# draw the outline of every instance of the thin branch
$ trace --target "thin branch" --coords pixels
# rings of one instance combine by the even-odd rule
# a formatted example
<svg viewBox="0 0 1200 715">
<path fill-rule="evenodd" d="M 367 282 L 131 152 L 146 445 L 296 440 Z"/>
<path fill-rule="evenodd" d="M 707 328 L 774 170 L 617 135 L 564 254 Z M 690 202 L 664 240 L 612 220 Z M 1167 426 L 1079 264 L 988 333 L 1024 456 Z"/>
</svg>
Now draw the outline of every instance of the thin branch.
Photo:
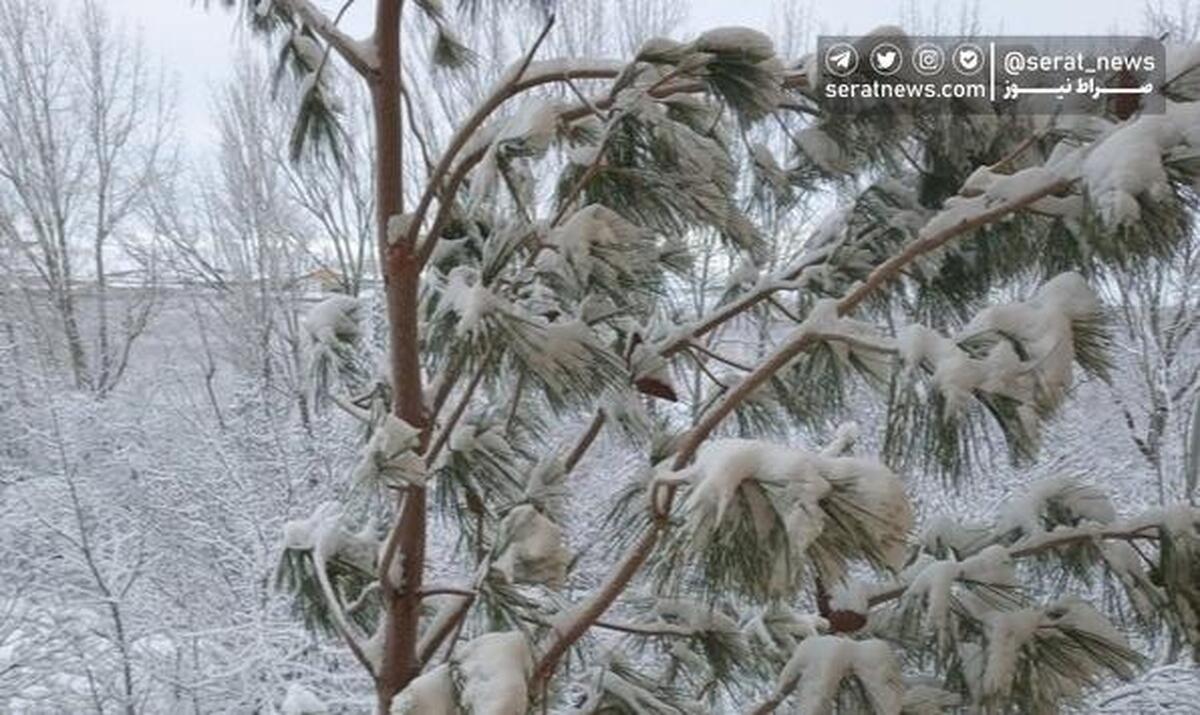
<svg viewBox="0 0 1200 715">
<path fill-rule="evenodd" d="M 426 455 L 425 459 L 427 466 L 432 466 L 442 450 L 449 440 L 451 434 L 465 413 L 468 406 L 484 376 L 490 363 L 491 349 L 482 359 L 475 372 L 446 423 L 440 430 Z"/>
<path fill-rule="evenodd" d="M 606 414 L 604 410 L 598 410 L 589 425 L 564 462 L 564 471 L 568 473 L 574 469 L 582 459 L 595 441 L 606 420 Z"/>
</svg>

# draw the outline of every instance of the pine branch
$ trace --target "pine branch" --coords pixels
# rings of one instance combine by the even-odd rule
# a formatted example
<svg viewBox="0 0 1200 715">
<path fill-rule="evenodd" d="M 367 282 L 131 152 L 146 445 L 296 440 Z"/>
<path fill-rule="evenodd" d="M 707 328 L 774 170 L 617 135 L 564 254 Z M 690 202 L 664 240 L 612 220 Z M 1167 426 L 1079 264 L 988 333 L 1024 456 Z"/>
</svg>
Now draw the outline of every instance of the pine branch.
<svg viewBox="0 0 1200 715">
<path fill-rule="evenodd" d="M 494 350 L 489 349 L 487 353 L 481 358 L 475 372 L 446 423 L 442 427 L 427 453 L 425 460 L 427 466 L 432 466 L 449 439 L 457 424 L 465 413 L 476 390 L 482 381 L 491 362 L 490 357 Z"/>
<path fill-rule="evenodd" d="M 324 560 L 320 554 L 313 552 L 312 559 L 315 573 L 334 626 L 338 633 L 346 643 L 351 652 L 373 678 L 376 676 L 375 666 L 366 655 L 359 640 L 354 634 L 340 602 L 331 584 Z"/>
<path fill-rule="evenodd" d="M 325 14 L 309 0 L 274 0 L 301 19 L 305 25 L 325 41 L 363 78 L 370 78 L 379 71 L 378 65 L 364 53 L 362 45 L 338 28 L 335 22 Z"/>
<path fill-rule="evenodd" d="M 1134 520 L 1122 525 L 1112 525 L 1102 528 L 1083 526 L 1070 529 L 1061 529 L 1018 542 L 1007 549 L 1008 557 L 1014 560 L 1036 557 L 1063 547 L 1081 543 L 1092 543 L 1103 540 L 1111 540 L 1132 542 L 1141 541 L 1157 541 L 1160 537 L 1158 533 L 1146 533 L 1152 529 L 1160 528 L 1158 524 Z M 887 587 L 868 596 L 868 606 L 873 607 L 898 599 L 909 589 L 909 583 Z"/>
<path fill-rule="evenodd" d="M 569 473 L 577 466 L 595 441 L 606 420 L 606 413 L 602 410 L 598 410 L 592 419 L 588 427 L 572 449 L 564 461 L 564 472 Z"/>
<path fill-rule="evenodd" d="M 599 618 L 624 590 L 648 559 L 668 524 L 667 516 L 676 488 L 671 486 L 661 504 L 657 498 L 652 499 L 654 514 L 649 527 L 618 564 L 615 570 L 593 596 L 578 606 L 567 623 L 554 629 L 554 638 L 537 665 L 533 682 L 542 683 L 550 677 L 568 648 Z M 1067 179 L 1054 177 L 1031 190 L 922 236 L 871 272 L 866 280 L 836 303 L 837 316 L 845 316 L 886 283 L 900 276 L 903 270 L 917 259 L 943 246 L 966 233 L 1018 211 L 1043 198 L 1069 187 L 1072 182 Z M 818 341 L 813 331 L 801 327 L 794 335 L 728 391 L 681 440 L 672 466 L 677 470 L 686 467 L 691 461 L 699 447 L 731 412 L 793 359 Z"/>
</svg>

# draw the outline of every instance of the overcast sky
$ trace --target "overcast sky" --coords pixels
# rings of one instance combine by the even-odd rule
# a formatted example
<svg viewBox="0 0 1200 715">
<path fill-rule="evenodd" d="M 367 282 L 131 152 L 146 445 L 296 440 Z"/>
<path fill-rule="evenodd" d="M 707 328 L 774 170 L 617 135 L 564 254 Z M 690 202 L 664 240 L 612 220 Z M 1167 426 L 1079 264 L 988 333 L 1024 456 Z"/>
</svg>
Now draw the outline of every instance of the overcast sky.
<svg viewBox="0 0 1200 715">
<path fill-rule="evenodd" d="M 236 17 L 231 13 L 218 10 L 219 0 L 213 0 L 214 8 L 205 11 L 201 0 L 105 0 L 115 17 L 142 31 L 148 51 L 179 79 L 181 127 L 191 145 L 207 143 L 212 137 L 209 109 L 212 89 L 221 85 L 230 75 Z M 1120 31 L 1133 34 L 1141 28 L 1144 4 L 1139 0 L 996 0 L 978 0 L 982 29 L 989 34 L 1096 34 Z M 811 7 L 817 32 L 831 34 L 862 34 L 881 24 L 899 24 L 912 8 L 927 17 L 941 15 L 950 27 L 956 27 L 962 3 L 913 0 L 812 0 Z M 693 32 L 720 25 L 744 25 L 767 30 L 775 0 L 691 0 L 686 30 Z M 329 7 L 329 0 L 317 0 L 320 5 Z"/>
</svg>

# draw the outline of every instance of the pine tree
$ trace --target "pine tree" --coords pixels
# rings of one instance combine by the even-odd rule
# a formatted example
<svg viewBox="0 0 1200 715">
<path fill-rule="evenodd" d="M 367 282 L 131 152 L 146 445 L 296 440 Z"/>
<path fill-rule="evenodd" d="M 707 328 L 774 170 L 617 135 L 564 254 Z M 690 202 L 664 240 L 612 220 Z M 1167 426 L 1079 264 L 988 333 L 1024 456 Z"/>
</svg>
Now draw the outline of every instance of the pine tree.
<svg viewBox="0 0 1200 715">
<path fill-rule="evenodd" d="M 406 184 L 405 149 L 427 149 L 404 101 L 415 91 L 402 71 L 402 13 L 411 11 L 430 34 L 433 61 L 452 68 L 471 62 L 471 52 L 450 34 L 454 15 L 434 1 L 377 0 L 373 35 L 355 41 L 307 0 L 244 2 L 250 24 L 281 41 L 282 59 L 299 72 L 302 100 L 292 142 L 297 160 L 338 162 L 337 66 L 368 86 L 373 104 L 378 252 L 385 286 L 386 342 L 374 345 L 369 303 L 343 295 L 320 304 L 305 319 L 316 391 L 361 422 L 367 441 L 344 498 L 287 525 L 279 580 L 309 625 L 340 637 L 375 682 L 379 712 L 519 714 L 540 707 L 590 713 L 771 712 L 938 712 L 970 705 L 982 712 L 1052 712 L 1108 678 L 1131 678 L 1145 661 L 1137 644 L 1165 635 L 1200 657 L 1200 511 L 1185 503 L 1122 518 L 1103 487 L 1066 476 L 1043 481 L 978 525 L 946 516 L 916 522 L 905 474 L 931 474 L 951 485 L 978 478 L 996 437 L 1017 466 L 1036 461 L 1045 425 L 1067 401 L 1078 374 L 1107 379 L 1110 317 L 1094 286 L 1109 274 L 1151 266 L 1190 238 L 1200 146 L 1196 52 L 1171 53 L 1166 114 L 1065 122 L 956 103 L 950 111 L 882 104 L 834 108 L 812 89 L 814 61 L 791 63 L 760 31 L 721 27 L 687 42 L 651 39 L 630 60 L 536 59 L 554 19 L 466 117 L 416 187 Z M 580 579 L 566 512 L 573 472 L 608 431 L 640 452 L 638 478 L 609 490 L 606 574 Z M 775 255 L 744 196 L 747 156 L 758 181 L 755 197 L 772 203 L 836 188 L 849 196 L 791 258 Z M 716 235 L 736 270 L 718 305 L 700 314 L 680 316 L 671 299 L 689 280 L 694 236 Z M 449 569 L 430 563 L 426 534 L 436 512 L 461 536 Z M 862 436 L 845 418 L 864 393 L 886 412 L 884 434 Z M 773 121 L 781 123 L 795 147 L 787 157 L 738 139 Z M 1116 594 L 1104 610 L 1077 595 L 1089 578 L 1111 583 Z M 562 449 L 546 438 L 582 417 L 582 433 Z M 452 587 L 425 578 L 435 569 L 460 574 Z M 676 378 L 690 369 L 703 390 L 691 395 Z M 827 442 L 797 447 L 796 425 Z M 853 455 L 858 441 L 880 445 L 878 457 Z"/>
</svg>

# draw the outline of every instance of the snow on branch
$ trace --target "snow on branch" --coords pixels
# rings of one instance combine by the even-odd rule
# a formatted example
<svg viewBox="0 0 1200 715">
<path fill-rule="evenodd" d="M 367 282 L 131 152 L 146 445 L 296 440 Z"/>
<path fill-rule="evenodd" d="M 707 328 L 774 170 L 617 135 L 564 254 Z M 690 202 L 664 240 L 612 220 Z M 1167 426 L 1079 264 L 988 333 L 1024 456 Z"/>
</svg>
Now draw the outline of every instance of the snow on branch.
<svg viewBox="0 0 1200 715">
<path fill-rule="evenodd" d="M 764 715 L 773 711 L 795 691 L 794 711 L 822 715 L 834 712 L 842 698 L 862 698 L 857 709 L 868 709 L 879 714 L 898 715 L 903 705 L 904 689 L 898 661 L 888 644 L 880 639 L 858 641 L 840 637 L 823 635 L 806 638 L 802 641 L 778 677 L 776 688 L 770 699 L 750 711 L 754 715 Z M 858 688 L 845 687 L 843 682 L 849 679 L 856 681 Z"/>
<path fill-rule="evenodd" d="M 260 2 L 260 7 L 268 7 L 267 12 L 273 12 L 281 16 L 288 22 L 293 22 L 293 18 L 309 29 L 326 42 L 362 77 L 371 77 L 378 69 L 378 59 L 375 54 L 372 44 L 356 40 L 337 27 L 336 23 L 319 8 L 309 0 L 270 0 L 265 4 Z"/>
<path fill-rule="evenodd" d="M 471 640 L 448 662 L 428 671 L 414 680 L 395 698 L 391 712 L 397 715 L 435 715 L 468 712 L 480 715 L 521 715 L 528 710 L 530 696 L 526 682 L 533 666 L 532 653 L 525 635 L 519 632 L 490 632 Z"/>
<path fill-rule="evenodd" d="M 757 440 L 725 439 L 705 443 L 692 467 L 669 477 L 690 483 L 681 527 L 672 532 L 655 571 L 676 583 L 690 567 L 700 569 L 702 583 L 715 593 L 731 590 L 759 600 L 791 593 L 801 586 L 807 563 L 814 574 L 832 583 L 841 579 L 851 560 L 859 560 L 881 570 L 899 568 L 911 519 L 910 507 L 898 478 L 883 465 L 867 459 L 830 456 Z"/>
</svg>

